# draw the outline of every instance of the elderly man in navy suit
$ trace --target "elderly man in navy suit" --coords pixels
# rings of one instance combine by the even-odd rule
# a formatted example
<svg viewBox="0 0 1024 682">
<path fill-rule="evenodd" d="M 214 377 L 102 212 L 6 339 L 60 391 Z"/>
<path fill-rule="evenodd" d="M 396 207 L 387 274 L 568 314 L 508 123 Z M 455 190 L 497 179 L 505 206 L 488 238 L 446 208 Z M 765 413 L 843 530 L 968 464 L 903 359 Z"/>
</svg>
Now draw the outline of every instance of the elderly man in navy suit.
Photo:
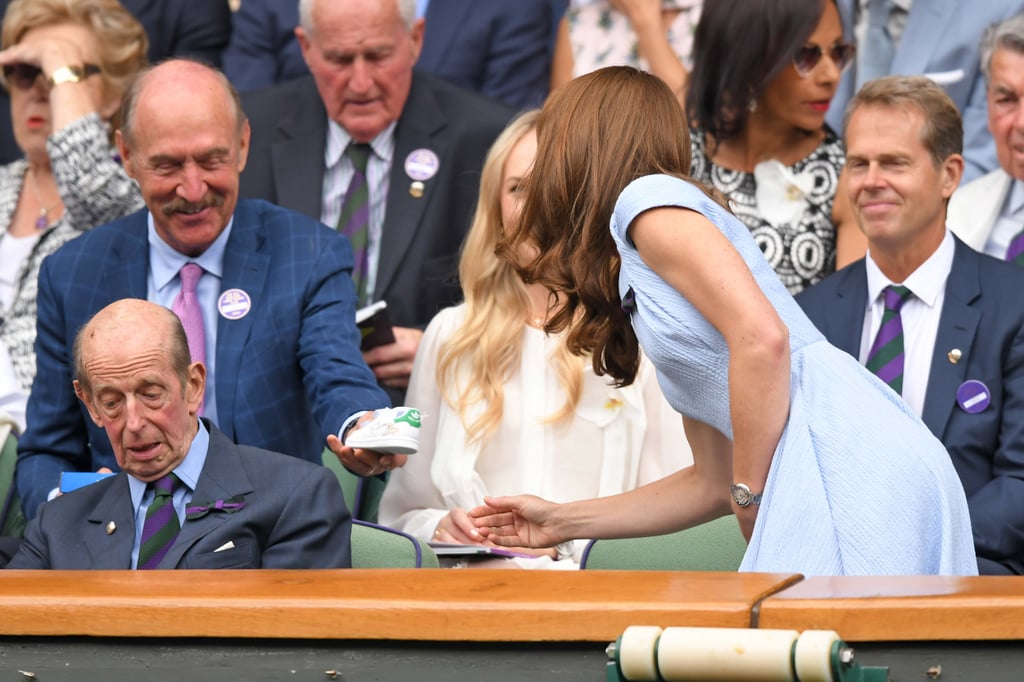
<svg viewBox="0 0 1024 682">
<path fill-rule="evenodd" d="M 79 333 L 75 345 L 75 391 L 94 422 L 105 430 L 122 473 L 63 496 L 46 505 L 28 527 L 24 543 L 8 568 L 70 569 L 237 568 L 340 568 L 350 566 L 350 520 L 337 478 L 327 468 L 284 455 L 234 444 L 210 422 L 196 417 L 204 396 L 206 372 L 203 363 L 191 361 L 185 330 L 174 313 L 161 306 L 137 299 L 123 299 L 103 308 Z"/>
<path fill-rule="evenodd" d="M 413 69 L 422 50 L 425 22 L 416 18 L 414 0 L 301 0 L 297 38 L 312 76 L 242 96 L 253 127 L 253 145 L 241 185 L 242 196 L 262 198 L 302 212 L 353 236 L 352 214 L 364 217 L 357 238 L 357 293 L 363 303 L 386 302 L 396 341 L 368 350 L 364 357 L 394 402 L 401 403 L 424 327 L 439 310 L 462 299 L 457 279 L 457 256 L 476 204 L 480 171 L 488 148 L 510 118 L 511 110 L 489 99 Z M 362 197 L 359 211 L 349 210 L 353 197 Z"/>
<path fill-rule="evenodd" d="M 869 244 L 868 255 L 800 294 L 798 302 L 831 343 L 857 357 L 898 392 L 947 449 L 967 494 L 980 574 L 1021 574 L 1024 570 L 1024 308 L 1019 300 L 1024 287 L 1024 269 L 972 250 L 952 234 L 946 224 L 947 204 L 963 173 L 963 129 L 957 108 L 940 87 L 924 77 L 889 77 L 867 83 L 851 102 L 845 133 L 850 202 Z"/>
<path fill-rule="evenodd" d="M 202 413 L 232 440 L 319 463 L 325 442 L 351 470 L 367 476 L 401 464 L 404 458 L 343 447 L 338 436 L 353 426 L 363 413 L 389 404 L 360 354 L 351 276 L 352 253 L 345 238 L 305 216 L 263 202 L 238 200 L 239 175 L 247 160 L 250 130 L 234 90 L 221 73 L 195 62 L 172 59 L 142 74 L 125 96 L 123 128 L 118 132 L 118 146 L 128 173 L 138 181 L 147 209 L 100 227 L 67 244 L 43 263 L 39 279 L 37 373 L 28 404 L 28 428 L 19 441 L 17 484 L 27 516 L 32 516 L 58 483 L 60 472 L 117 467 L 108 438 L 78 406 L 72 387 L 72 349 L 76 333 L 95 311 L 120 298 L 139 298 L 184 311 L 193 356 L 204 360 L 209 372 Z"/>
</svg>

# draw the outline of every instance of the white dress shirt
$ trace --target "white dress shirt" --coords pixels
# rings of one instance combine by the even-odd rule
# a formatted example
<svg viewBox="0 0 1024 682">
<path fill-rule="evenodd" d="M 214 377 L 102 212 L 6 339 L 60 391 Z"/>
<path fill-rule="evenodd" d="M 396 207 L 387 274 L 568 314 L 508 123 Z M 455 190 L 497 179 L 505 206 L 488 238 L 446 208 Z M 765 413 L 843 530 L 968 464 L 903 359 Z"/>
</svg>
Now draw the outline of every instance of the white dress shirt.
<svg viewBox="0 0 1024 682">
<path fill-rule="evenodd" d="M 946 283 L 952 266 L 955 247 L 951 232 L 947 229 L 942 242 L 933 254 L 902 282 L 892 282 L 881 272 L 868 251 L 866 261 L 868 300 L 861 339 L 859 361 L 865 365 L 872 344 L 880 326 L 884 310 L 883 290 L 891 284 L 901 284 L 909 288 L 913 295 L 905 302 L 900 314 L 904 335 L 904 360 L 903 399 L 919 417 L 922 413 L 938 327 L 944 301 Z"/>
</svg>

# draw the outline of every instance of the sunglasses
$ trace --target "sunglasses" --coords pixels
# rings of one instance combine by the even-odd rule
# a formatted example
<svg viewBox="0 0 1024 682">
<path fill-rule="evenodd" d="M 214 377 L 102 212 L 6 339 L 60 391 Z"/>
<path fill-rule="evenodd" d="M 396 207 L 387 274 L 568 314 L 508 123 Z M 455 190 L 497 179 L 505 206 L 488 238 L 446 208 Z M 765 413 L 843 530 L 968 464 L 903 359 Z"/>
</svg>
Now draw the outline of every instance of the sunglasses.
<svg viewBox="0 0 1024 682">
<path fill-rule="evenodd" d="M 813 44 L 803 46 L 796 51 L 793 58 L 793 65 L 800 77 L 807 77 L 819 63 L 826 51 L 820 45 Z M 851 43 L 837 42 L 827 49 L 828 56 L 840 72 L 846 67 L 854 57 L 857 47 Z"/>
<path fill-rule="evenodd" d="M 15 63 L 3 65 L 2 70 L 4 81 L 8 84 L 22 90 L 27 90 L 33 87 L 42 72 L 41 67 L 26 63 Z M 101 73 L 101 69 L 97 65 L 91 64 L 84 64 L 83 69 L 85 77 Z"/>
</svg>

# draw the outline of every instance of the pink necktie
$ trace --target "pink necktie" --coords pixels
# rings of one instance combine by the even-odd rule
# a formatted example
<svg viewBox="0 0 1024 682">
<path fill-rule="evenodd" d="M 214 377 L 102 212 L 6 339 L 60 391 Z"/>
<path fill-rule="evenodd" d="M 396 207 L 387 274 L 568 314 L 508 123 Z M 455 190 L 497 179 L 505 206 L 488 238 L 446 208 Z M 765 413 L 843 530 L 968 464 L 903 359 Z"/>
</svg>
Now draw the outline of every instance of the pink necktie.
<svg viewBox="0 0 1024 682">
<path fill-rule="evenodd" d="M 179 271 L 181 288 L 172 305 L 172 311 L 178 316 L 182 323 L 187 337 L 192 362 L 205 362 L 205 335 L 201 308 L 196 292 L 197 284 L 204 271 L 198 264 L 190 262 L 185 264 Z"/>
</svg>

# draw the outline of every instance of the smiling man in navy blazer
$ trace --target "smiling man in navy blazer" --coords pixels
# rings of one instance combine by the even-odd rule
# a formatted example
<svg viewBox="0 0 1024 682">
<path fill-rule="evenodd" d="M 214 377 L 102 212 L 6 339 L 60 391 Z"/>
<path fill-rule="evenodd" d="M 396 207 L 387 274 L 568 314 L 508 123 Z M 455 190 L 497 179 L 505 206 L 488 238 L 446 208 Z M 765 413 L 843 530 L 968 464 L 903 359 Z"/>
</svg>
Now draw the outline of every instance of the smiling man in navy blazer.
<svg viewBox="0 0 1024 682">
<path fill-rule="evenodd" d="M 457 275 L 457 256 L 476 205 L 479 180 L 485 154 L 513 111 L 490 99 L 413 69 L 422 47 L 425 21 L 415 18 L 414 0 L 301 0 L 299 7 L 302 24 L 295 32 L 313 76 L 243 95 L 243 102 L 253 127 L 253 144 L 241 184 L 242 196 L 265 199 L 318 219 L 330 226 L 338 225 L 354 166 L 346 151 L 351 144 L 369 145 L 366 169 L 369 198 L 367 262 L 361 297 L 364 302 L 386 301 L 397 341 L 368 350 L 365 357 L 394 403 L 401 403 L 424 327 L 439 310 L 462 300 Z"/>
<path fill-rule="evenodd" d="M 234 444 L 210 422 L 196 417 L 204 396 L 205 366 L 191 361 L 184 329 L 174 313 L 161 306 L 137 299 L 122 299 L 102 309 L 80 332 L 75 347 L 75 391 L 94 422 L 105 430 L 122 473 L 57 498 L 44 506 L 28 527 L 22 547 L 8 567 L 27 569 L 231 568 L 342 568 L 350 566 L 350 520 L 338 481 L 329 469 L 284 455 Z M 174 512 L 160 516 L 159 480 L 168 481 L 175 477 L 170 504 Z"/>
<path fill-rule="evenodd" d="M 891 77 L 869 82 L 853 99 L 845 133 L 850 200 L 859 224 L 869 243 L 868 255 L 799 295 L 797 301 L 831 343 L 865 362 L 882 321 L 884 289 L 893 284 L 909 288 L 910 297 L 899 312 L 903 330 L 902 397 L 947 448 L 967 496 L 981 574 L 1021 574 L 1024 570 L 1024 303 L 1024 269 L 972 250 L 951 234 L 946 224 L 946 207 L 963 171 L 961 119 L 953 103 L 940 87 L 923 77 Z"/>
<path fill-rule="evenodd" d="M 29 517 L 57 485 L 61 471 L 89 471 L 116 465 L 108 438 L 78 406 L 71 382 L 72 345 L 78 329 L 98 310 L 120 298 L 142 298 L 170 307 L 183 288 L 178 269 L 191 262 L 203 268 L 196 290 L 205 330 L 204 355 L 209 374 L 203 416 L 211 419 L 231 440 L 319 463 L 325 443 L 357 474 L 378 473 L 403 459 L 343 447 L 336 435 L 354 422 L 362 411 L 387 406 L 388 401 L 359 353 L 359 333 L 355 325 L 355 297 L 351 281 L 352 255 L 346 239 L 303 215 L 262 202 L 238 200 L 238 178 L 248 152 L 249 128 L 234 91 L 222 74 L 195 62 L 172 59 L 144 73 L 126 94 L 123 129 L 118 133 L 118 144 L 127 172 L 138 181 L 147 209 L 93 230 L 66 245 L 43 263 L 39 279 L 37 373 L 28 404 L 28 428 L 19 441 L 17 485 Z"/>
</svg>

